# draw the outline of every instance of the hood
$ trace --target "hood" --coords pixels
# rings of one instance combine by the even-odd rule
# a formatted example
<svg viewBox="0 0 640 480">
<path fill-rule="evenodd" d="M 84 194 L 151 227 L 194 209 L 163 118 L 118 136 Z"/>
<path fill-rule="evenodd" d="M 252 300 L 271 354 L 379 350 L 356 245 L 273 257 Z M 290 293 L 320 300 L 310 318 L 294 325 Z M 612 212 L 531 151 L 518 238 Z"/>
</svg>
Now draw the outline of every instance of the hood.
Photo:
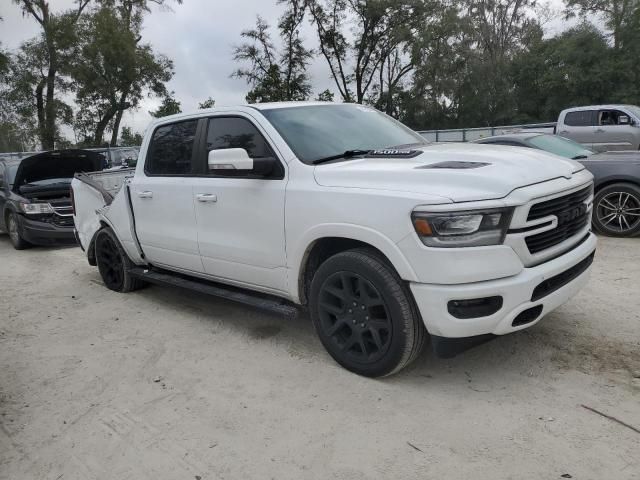
<svg viewBox="0 0 640 480">
<path fill-rule="evenodd" d="M 324 186 L 401 191 L 448 198 L 454 202 L 478 201 L 504 198 L 515 189 L 563 177 L 570 179 L 572 175 L 584 169 L 580 163 L 537 150 L 525 148 L 474 144 L 434 144 L 417 150 L 412 158 L 403 158 L 390 156 L 341 161 L 317 166 L 315 170 L 316 183 Z"/>
<path fill-rule="evenodd" d="M 105 158 L 102 154 L 84 150 L 61 150 L 44 152 L 23 159 L 19 164 L 13 184 L 13 190 L 18 191 L 21 186 L 32 182 L 56 178 L 73 178 L 74 174 L 78 172 L 87 172 L 101 170 L 104 164 Z"/>
</svg>

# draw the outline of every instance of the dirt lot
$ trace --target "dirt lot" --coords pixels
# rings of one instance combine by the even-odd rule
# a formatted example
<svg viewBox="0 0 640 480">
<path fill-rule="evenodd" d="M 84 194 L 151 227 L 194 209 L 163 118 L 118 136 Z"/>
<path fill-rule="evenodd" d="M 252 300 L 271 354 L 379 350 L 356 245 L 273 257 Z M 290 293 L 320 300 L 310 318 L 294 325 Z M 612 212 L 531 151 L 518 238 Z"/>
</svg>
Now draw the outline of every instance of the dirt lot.
<svg viewBox="0 0 640 480">
<path fill-rule="evenodd" d="M 591 283 L 579 296 L 530 330 L 503 337 L 452 360 L 436 360 L 428 349 L 415 364 L 397 376 L 381 380 L 362 379 L 338 367 L 323 350 L 307 318 L 286 320 L 229 303 L 169 288 L 153 287 L 125 295 L 108 291 L 78 248 L 13 251 L 6 236 L 0 236 L 0 479 L 46 479 L 316 479 L 433 479 L 640 479 L 640 433 L 580 407 L 585 404 L 640 429 L 640 240 L 601 239 Z"/>
</svg>

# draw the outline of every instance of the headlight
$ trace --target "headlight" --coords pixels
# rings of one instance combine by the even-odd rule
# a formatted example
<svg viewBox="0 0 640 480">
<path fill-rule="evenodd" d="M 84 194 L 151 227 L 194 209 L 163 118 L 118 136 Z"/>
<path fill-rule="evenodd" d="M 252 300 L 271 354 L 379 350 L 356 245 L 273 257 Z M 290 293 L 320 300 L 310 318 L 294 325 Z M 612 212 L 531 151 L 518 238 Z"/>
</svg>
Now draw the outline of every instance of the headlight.
<svg viewBox="0 0 640 480">
<path fill-rule="evenodd" d="M 502 244 L 509 225 L 513 209 L 495 209 L 441 213 L 416 212 L 412 213 L 412 221 L 417 234 L 425 245 L 433 247 L 464 247 L 494 245 Z"/>
<path fill-rule="evenodd" d="M 20 207 L 22 211 L 26 214 L 32 215 L 41 214 L 46 214 L 53 213 L 53 210 L 49 203 L 19 203 Z"/>
</svg>

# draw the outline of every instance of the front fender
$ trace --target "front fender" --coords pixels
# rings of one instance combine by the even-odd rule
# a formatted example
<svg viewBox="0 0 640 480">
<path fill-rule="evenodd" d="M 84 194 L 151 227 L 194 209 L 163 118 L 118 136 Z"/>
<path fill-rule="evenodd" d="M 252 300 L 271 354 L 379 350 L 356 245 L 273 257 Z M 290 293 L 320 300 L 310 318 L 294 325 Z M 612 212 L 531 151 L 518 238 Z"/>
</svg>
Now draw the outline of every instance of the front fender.
<svg viewBox="0 0 640 480">
<path fill-rule="evenodd" d="M 289 292 L 293 300 L 297 302 L 301 299 L 299 288 L 299 279 L 308 255 L 315 243 L 319 240 L 324 238 L 335 237 L 358 241 L 362 242 L 371 246 L 382 252 L 398 273 L 403 280 L 414 282 L 419 281 L 412 267 L 399 248 L 393 241 L 378 231 L 367 227 L 355 224 L 335 223 L 337 224 L 320 224 L 312 227 L 296 240 L 296 245 L 293 251 L 288 251 L 288 268 L 290 273 L 289 282 Z"/>
</svg>

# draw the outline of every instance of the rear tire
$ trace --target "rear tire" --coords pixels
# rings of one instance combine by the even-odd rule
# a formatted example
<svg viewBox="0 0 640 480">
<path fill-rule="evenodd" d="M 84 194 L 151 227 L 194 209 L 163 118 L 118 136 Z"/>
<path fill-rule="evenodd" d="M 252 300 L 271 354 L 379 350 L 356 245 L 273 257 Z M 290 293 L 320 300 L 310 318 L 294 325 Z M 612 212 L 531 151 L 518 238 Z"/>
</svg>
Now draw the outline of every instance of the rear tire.
<svg viewBox="0 0 640 480">
<path fill-rule="evenodd" d="M 11 242 L 15 250 L 23 250 L 32 246 L 33 245 L 23 239 L 19 224 L 15 213 L 10 211 L 7 215 L 6 221 L 7 231 L 9 235 Z"/>
<path fill-rule="evenodd" d="M 367 249 L 355 249 L 336 254 L 320 265 L 311 282 L 310 301 L 310 312 L 313 323 L 323 345 L 336 362 L 354 373 L 369 377 L 379 377 L 394 374 L 412 362 L 421 352 L 427 332 L 408 288 L 392 267 L 374 251 Z"/>
<path fill-rule="evenodd" d="M 110 289 L 119 292 L 124 293 L 139 289 L 147 284 L 143 281 L 131 276 L 130 271 L 135 266 L 124 251 L 112 229 L 107 227 L 99 231 L 96 236 L 95 243 L 95 257 L 98 268 L 104 283 Z"/>
<path fill-rule="evenodd" d="M 617 183 L 606 186 L 597 192 L 594 199 L 593 216 L 593 227 L 600 233 L 611 236 L 622 237 L 631 237 L 640 233 L 640 188 L 633 184 L 629 183 Z"/>
</svg>

